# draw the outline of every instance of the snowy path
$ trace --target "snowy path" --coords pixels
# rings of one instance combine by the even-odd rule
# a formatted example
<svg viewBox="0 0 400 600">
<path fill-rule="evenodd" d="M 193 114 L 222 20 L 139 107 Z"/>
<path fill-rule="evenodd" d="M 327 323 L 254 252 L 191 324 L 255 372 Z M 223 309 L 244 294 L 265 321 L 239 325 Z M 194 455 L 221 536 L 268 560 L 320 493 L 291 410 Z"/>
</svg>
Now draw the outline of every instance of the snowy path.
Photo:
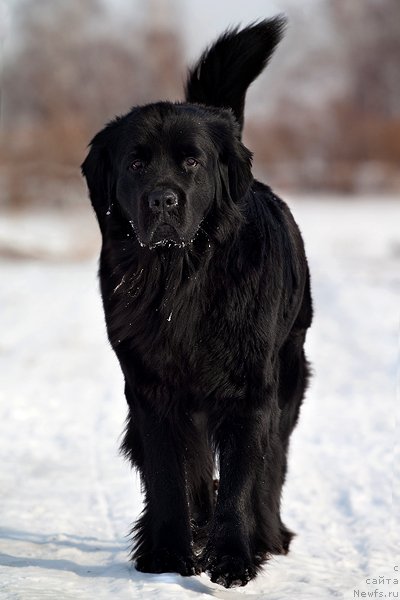
<svg viewBox="0 0 400 600">
<path fill-rule="evenodd" d="M 137 573 L 127 560 L 127 532 L 141 505 L 138 482 L 117 452 L 126 411 L 121 374 L 106 340 L 93 260 L 81 263 L 20 261 L 0 262 L 0 378 L 0 600 L 69 600 L 207 598 L 231 599 L 240 595 L 273 600 L 355 598 L 355 590 L 398 594 L 399 584 L 366 585 L 365 578 L 397 577 L 393 567 L 400 565 L 399 538 L 399 453 L 394 444 L 399 437 L 399 403 L 396 399 L 396 372 L 398 368 L 398 343 L 400 272 L 400 205 L 378 202 L 335 203 L 295 202 L 291 204 L 303 231 L 311 264 L 316 311 L 315 325 L 308 341 L 308 354 L 316 371 L 291 447 L 290 470 L 284 496 L 284 521 L 298 533 L 289 556 L 273 558 L 260 577 L 245 588 L 226 590 L 211 583 L 206 576 L 186 578 L 171 574 L 155 576 Z"/>
</svg>

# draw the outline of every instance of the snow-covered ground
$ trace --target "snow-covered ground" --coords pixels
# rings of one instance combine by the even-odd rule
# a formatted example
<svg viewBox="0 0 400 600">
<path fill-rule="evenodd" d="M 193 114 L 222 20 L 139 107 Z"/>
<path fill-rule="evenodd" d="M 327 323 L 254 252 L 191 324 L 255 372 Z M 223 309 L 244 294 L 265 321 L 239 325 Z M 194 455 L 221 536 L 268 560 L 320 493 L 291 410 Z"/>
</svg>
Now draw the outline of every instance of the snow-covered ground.
<svg viewBox="0 0 400 600">
<path fill-rule="evenodd" d="M 244 588 L 226 590 L 210 582 L 206 575 L 186 579 L 174 574 L 149 575 L 136 572 L 127 559 L 129 525 L 141 509 L 139 482 L 117 452 L 126 410 L 120 371 L 106 338 L 96 278 L 96 259 L 61 260 L 66 246 L 82 247 L 82 235 L 95 238 L 93 217 L 82 219 L 86 226 L 65 231 L 64 220 L 0 218 L 0 240 L 21 240 L 22 252 L 13 251 L 0 261 L 0 396 L 0 600 L 86 600 L 154 598 L 160 599 L 213 597 L 227 600 L 239 596 L 277 600 L 293 600 L 366 597 L 377 589 L 389 598 L 400 589 L 392 580 L 400 576 L 399 527 L 399 406 L 397 391 L 400 267 L 400 204 L 376 199 L 367 201 L 339 202 L 308 200 L 290 202 L 303 231 L 310 260 L 315 304 L 315 323 L 306 345 L 315 373 L 291 447 L 290 470 L 284 494 L 284 519 L 298 533 L 288 557 L 274 557 L 259 577 Z M 29 253 L 30 240 L 34 240 L 34 260 L 20 259 Z M 57 244 L 57 231 L 65 243 Z M 385 576 L 385 583 L 372 583 Z"/>
</svg>

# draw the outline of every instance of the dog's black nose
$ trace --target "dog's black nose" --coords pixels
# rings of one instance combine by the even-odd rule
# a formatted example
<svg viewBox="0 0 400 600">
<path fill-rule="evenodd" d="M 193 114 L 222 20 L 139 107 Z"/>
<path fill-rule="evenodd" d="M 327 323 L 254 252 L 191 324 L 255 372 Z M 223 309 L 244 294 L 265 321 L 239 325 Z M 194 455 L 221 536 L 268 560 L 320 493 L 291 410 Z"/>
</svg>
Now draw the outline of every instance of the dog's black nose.
<svg viewBox="0 0 400 600">
<path fill-rule="evenodd" d="M 166 189 L 167 190 L 155 190 L 150 193 L 148 197 L 148 203 L 151 210 L 156 213 L 167 212 L 169 211 L 178 205 L 178 196 L 174 191 Z"/>
</svg>

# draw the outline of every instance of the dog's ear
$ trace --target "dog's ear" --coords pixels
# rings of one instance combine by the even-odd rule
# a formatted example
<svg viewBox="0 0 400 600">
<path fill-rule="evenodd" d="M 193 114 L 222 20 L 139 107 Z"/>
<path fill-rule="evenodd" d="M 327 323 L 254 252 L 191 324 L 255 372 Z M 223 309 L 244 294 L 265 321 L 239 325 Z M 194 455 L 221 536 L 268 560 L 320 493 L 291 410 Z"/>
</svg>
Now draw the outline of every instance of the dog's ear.
<svg viewBox="0 0 400 600">
<path fill-rule="evenodd" d="M 219 146 L 219 169 L 224 186 L 233 202 L 238 203 L 246 194 L 253 180 L 252 171 L 252 154 L 244 145 L 240 139 L 240 132 L 236 124 L 233 120 L 228 124 L 224 123 L 224 127 L 219 127 L 219 131 L 215 132 L 218 146 Z"/>
<path fill-rule="evenodd" d="M 253 180 L 251 169 L 252 153 L 240 142 L 238 125 L 232 118 L 224 122 L 220 120 L 212 125 L 212 137 L 216 146 L 218 154 L 214 167 L 216 174 L 216 185 L 214 211 L 214 226 L 210 225 L 214 238 L 220 242 L 227 238 L 231 233 L 237 231 L 244 218 L 240 201 L 246 195 Z"/>
<path fill-rule="evenodd" d="M 111 156 L 113 123 L 106 127 L 95 136 L 90 143 L 90 151 L 81 166 L 82 175 L 86 178 L 90 199 L 98 221 L 102 234 L 104 231 L 106 219 L 112 209 L 112 205 L 115 188 L 115 180 L 114 176 Z"/>
<path fill-rule="evenodd" d="M 222 163 L 227 166 L 229 189 L 230 196 L 234 202 L 238 202 L 247 192 L 253 179 L 251 168 L 252 168 L 252 154 L 239 139 L 233 139 L 222 154 L 220 159 Z"/>
</svg>

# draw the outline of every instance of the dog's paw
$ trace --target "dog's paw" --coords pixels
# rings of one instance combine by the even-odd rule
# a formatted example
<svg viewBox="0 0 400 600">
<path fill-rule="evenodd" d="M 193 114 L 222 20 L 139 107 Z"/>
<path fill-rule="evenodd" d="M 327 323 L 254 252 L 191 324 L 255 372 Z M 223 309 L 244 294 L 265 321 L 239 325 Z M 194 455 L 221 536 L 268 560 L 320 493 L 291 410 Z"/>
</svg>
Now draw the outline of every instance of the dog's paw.
<svg viewBox="0 0 400 600">
<path fill-rule="evenodd" d="M 202 570 L 209 574 L 211 581 L 227 588 L 238 586 L 244 586 L 252 579 L 256 576 L 256 570 L 255 566 L 251 561 L 240 556 L 226 554 L 220 555 L 212 552 L 204 554 L 201 560 Z"/>
<path fill-rule="evenodd" d="M 164 548 L 144 554 L 137 558 L 135 567 L 138 571 L 150 573 L 158 573 L 173 572 L 178 573 L 183 576 L 190 576 L 202 573 L 201 572 L 201 568 L 197 563 L 195 557 L 191 555 L 182 555 Z"/>
</svg>

